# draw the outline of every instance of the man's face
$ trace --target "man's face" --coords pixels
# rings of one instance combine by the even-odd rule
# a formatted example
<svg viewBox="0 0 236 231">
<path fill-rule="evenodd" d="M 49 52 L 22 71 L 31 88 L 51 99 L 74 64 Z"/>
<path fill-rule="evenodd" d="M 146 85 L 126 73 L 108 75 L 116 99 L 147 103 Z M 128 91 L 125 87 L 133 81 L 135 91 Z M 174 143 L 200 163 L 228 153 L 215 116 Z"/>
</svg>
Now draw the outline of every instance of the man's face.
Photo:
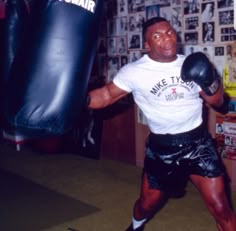
<svg viewBox="0 0 236 231">
<path fill-rule="evenodd" d="M 145 47 L 148 51 L 148 54 L 150 58 L 156 61 L 163 62 L 168 62 L 172 61 L 176 59 L 176 48 L 177 38 L 176 34 L 174 30 L 168 22 L 163 21 L 153 25 L 148 28 L 145 37 L 146 38 Z"/>
</svg>

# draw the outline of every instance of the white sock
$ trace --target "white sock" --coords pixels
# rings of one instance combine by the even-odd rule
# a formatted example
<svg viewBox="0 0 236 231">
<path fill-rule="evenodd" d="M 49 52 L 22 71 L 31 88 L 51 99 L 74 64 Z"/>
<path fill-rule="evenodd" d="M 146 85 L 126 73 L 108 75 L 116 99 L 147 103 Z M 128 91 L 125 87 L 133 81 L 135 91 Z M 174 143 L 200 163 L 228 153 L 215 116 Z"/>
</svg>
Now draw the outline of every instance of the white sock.
<svg viewBox="0 0 236 231">
<path fill-rule="evenodd" d="M 141 225 L 142 227 L 142 225 L 147 219 L 146 218 L 142 220 L 136 220 L 133 216 L 132 221 L 133 229 L 136 229 L 140 227 Z"/>
</svg>

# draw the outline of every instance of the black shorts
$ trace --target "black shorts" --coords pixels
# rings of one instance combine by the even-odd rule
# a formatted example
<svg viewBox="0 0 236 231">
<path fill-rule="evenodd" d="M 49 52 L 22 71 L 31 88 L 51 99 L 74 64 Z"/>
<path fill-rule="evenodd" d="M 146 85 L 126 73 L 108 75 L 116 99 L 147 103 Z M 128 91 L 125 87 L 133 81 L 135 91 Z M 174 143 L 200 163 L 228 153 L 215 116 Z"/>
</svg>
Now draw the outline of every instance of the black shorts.
<svg viewBox="0 0 236 231">
<path fill-rule="evenodd" d="M 144 173 L 146 173 L 148 178 L 150 188 L 158 189 L 163 190 L 171 190 L 181 188 L 185 186 L 188 180 L 189 175 L 198 175 L 206 177 L 216 177 L 224 175 L 224 167 L 221 161 L 216 152 L 211 136 L 207 132 L 203 132 L 197 139 L 195 136 L 194 140 L 187 139 L 187 143 L 180 143 L 177 145 L 178 141 L 174 140 L 174 145 L 167 145 L 159 142 L 161 139 L 155 139 L 155 135 L 149 135 L 146 146 L 146 155 L 144 163 Z"/>
</svg>

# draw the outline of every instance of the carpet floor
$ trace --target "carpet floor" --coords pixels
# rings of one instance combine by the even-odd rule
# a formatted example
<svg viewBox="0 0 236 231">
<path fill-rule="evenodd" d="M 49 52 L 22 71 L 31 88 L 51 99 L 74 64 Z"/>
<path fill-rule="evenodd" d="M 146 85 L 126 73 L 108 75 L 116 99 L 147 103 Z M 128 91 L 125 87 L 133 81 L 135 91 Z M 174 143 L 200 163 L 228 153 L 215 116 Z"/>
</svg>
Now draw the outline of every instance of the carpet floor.
<svg viewBox="0 0 236 231">
<path fill-rule="evenodd" d="M 4 143 L 0 145 L 0 185 L 1 183 L 0 201 L 1 205 L 0 226 L 0 231 L 119 231 L 124 231 L 131 220 L 133 204 L 138 196 L 139 192 L 140 177 L 142 172 L 142 168 L 110 160 L 98 160 L 86 158 L 72 153 L 56 153 L 52 154 L 38 153 L 24 147 L 20 152 L 16 151 L 14 146 Z M 163 209 L 157 214 L 153 218 L 146 226 L 145 231 L 216 231 L 215 222 L 207 210 L 197 190 L 189 183 L 186 189 L 186 193 L 182 198 L 174 199 L 170 199 Z M 236 206 L 236 192 L 232 193 L 233 204 Z"/>
<path fill-rule="evenodd" d="M 100 210 L 95 207 L 57 192 L 34 182 L 24 177 L 0 169 L 0 180 L 1 184 L 0 197 L 1 212 L 0 221 L 0 230 L 5 231 L 15 231 L 19 230 L 26 231 L 39 231 L 45 228 L 53 226 L 59 223 L 82 217 L 98 211 Z"/>
</svg>

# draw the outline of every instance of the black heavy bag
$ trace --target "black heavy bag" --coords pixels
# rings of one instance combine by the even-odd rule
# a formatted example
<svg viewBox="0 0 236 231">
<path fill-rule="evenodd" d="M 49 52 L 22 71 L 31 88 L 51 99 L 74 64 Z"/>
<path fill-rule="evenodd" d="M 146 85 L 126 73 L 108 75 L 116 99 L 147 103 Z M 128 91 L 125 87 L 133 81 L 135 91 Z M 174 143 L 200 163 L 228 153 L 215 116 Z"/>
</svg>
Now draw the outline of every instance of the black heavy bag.
<svg viewBox="0 0 236 231">
<path fill-rule="evenodd" d="M 8 92 L 5 107 L 5 113 L 7 120 L 21 132 L 28 135 L 33 136 L 61 135 L 71 128 L 77 121 L 82 108 L 93 61 L 95 54 L 99 29 L 99 23 L 102 16 L 102 0 L 81 0 L 75 1 L 63 0 L 37 0 L 32 7 L 29 29 L 28 29 L 26 38 L 15 56 L 11 69 L 8 84 Z"/>
</svg>

